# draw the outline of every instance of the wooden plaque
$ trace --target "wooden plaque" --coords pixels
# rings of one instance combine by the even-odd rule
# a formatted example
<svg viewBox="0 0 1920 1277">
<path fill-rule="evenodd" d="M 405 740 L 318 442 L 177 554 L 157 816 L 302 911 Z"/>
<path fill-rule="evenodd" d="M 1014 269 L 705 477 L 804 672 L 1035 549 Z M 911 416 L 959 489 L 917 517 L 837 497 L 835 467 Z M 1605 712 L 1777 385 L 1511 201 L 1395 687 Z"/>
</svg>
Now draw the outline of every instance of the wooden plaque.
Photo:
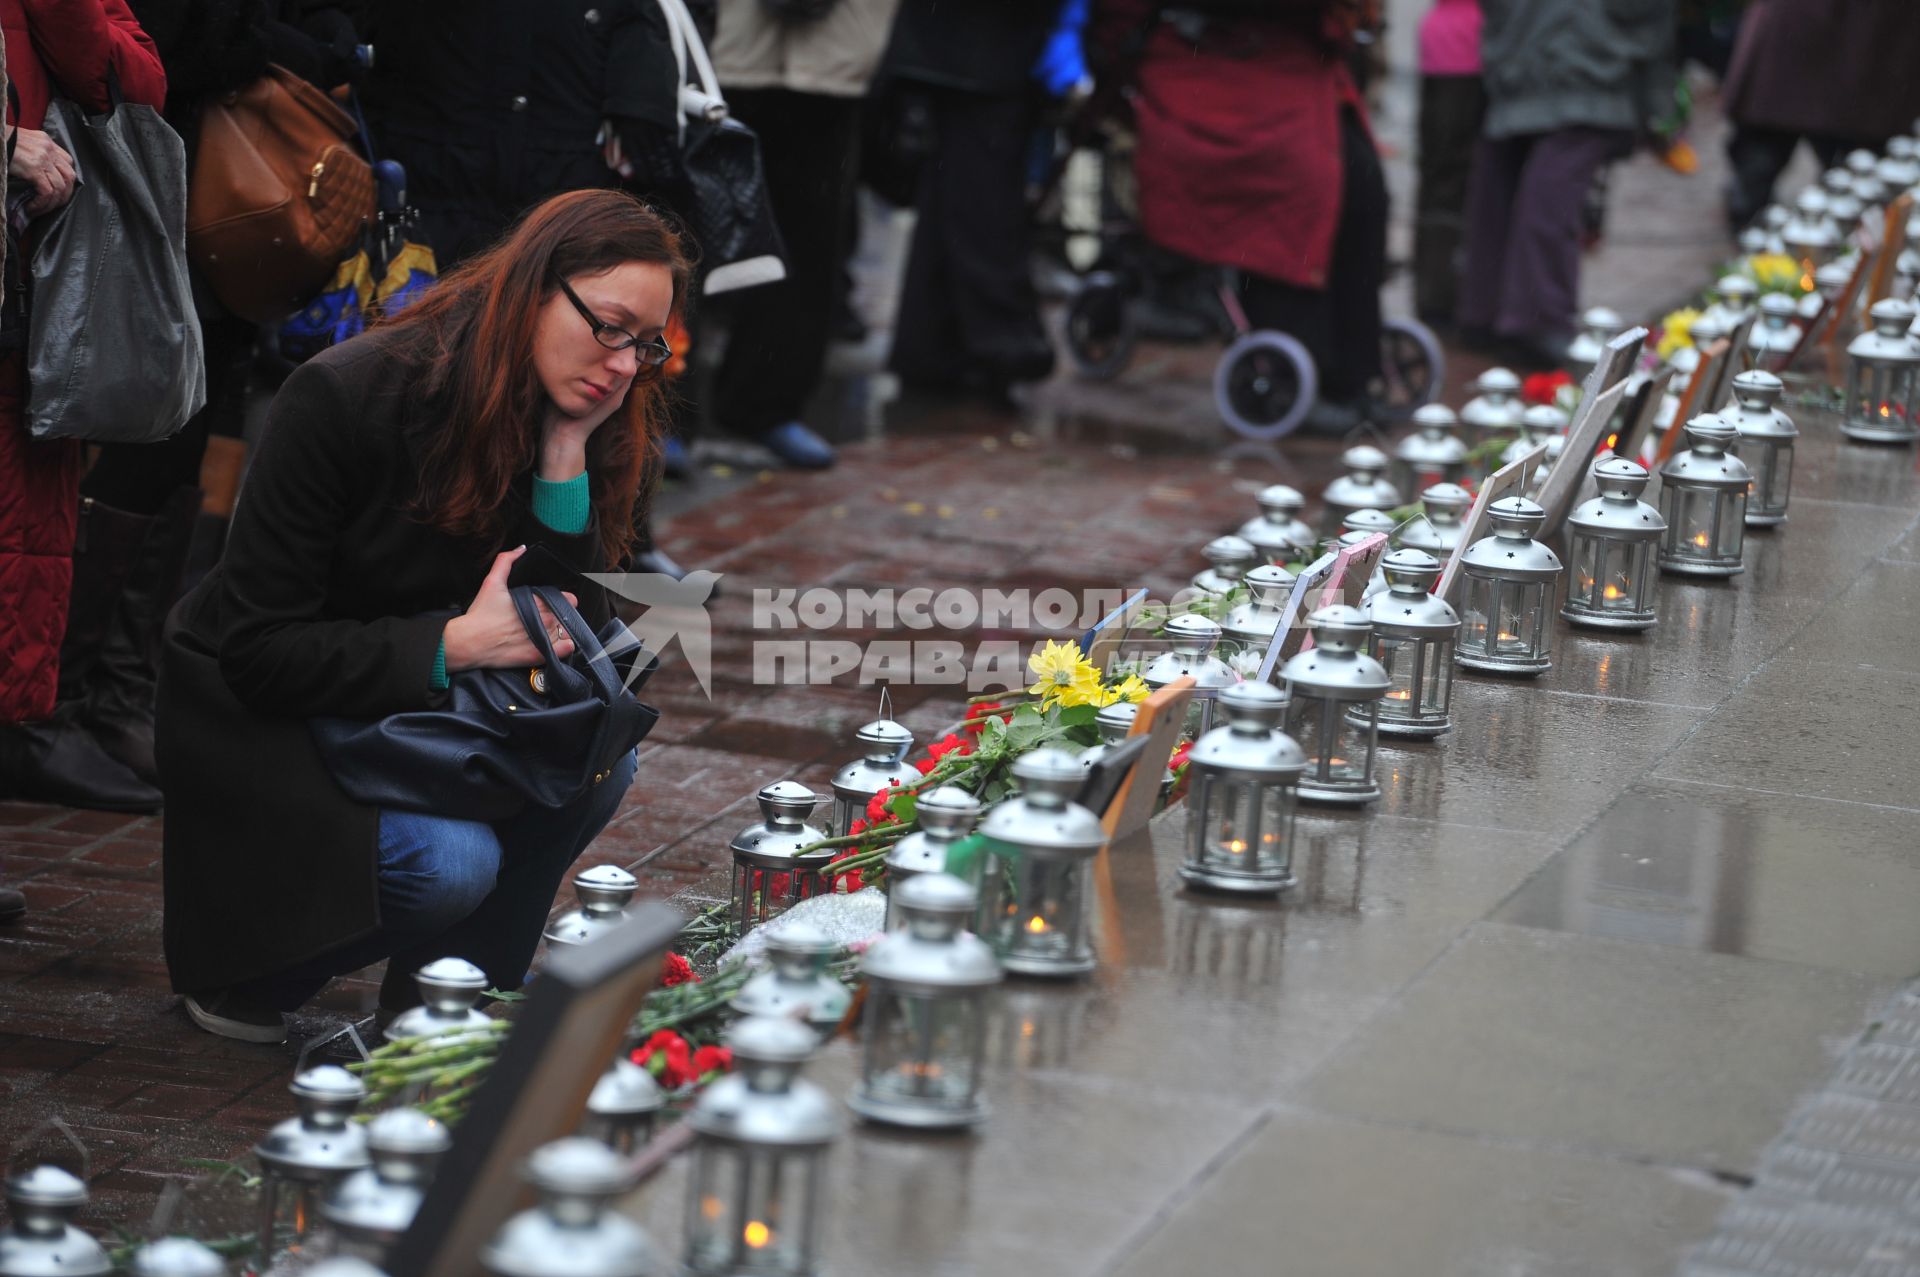
<svg viewBox="0 0 1920 1277">
<path fill-rule="evenodd" d="M 1649 466 L 1649 470 L 1656 470 L 1674 451 L 1688 421 L 1709 411 L 1705 406 L 1711 387 L 1717 384 L 1722 368 L 1729 358 L 1731 344 L 1729 338 L 1723 337 L 1714 340 L 1701 350 L 1701 360 L 1683 393 L 1673 422 L 1663 436 Z"/>
<path fill-rule="evenodd" d="M 1145 737 L 1146 745 L 1101 819 L 1110 839 L 1121 838 L 1145 826 L 1155 813 L 1164 774 L 1182 731 L 1195 682 L 1191 676 L 1183 676 L 1155 691 L 1140 703 L 1127 739 Z"/>
<path fill-rule="evenodd" d="M 1896 265 L 1901 245 L 1905 243 L 1907 223 L 1912 214 L 1914 199 L 1910 191 L 1894 200 L 1887 208 L 1884 229 L 1875 255 L 1877 260 L 1872 273 L 1866 303 L 1869 308 L 1891 295 Z"/>
<path fill-rule="evenodd" d="M 1467 549 L 1484 535 L 1489 507 L 1495 501 L 1523 491 L 1527 480 L 1545 456 L 1547 444 L 1540 442 L 1521 457 L 1497 470 L 1486 479 L 1464 522 L 1463 535 L 1447 563 L 1435 591 L 1440 598 L 1450 599 Z"/>
<path fill-rule="evenodd" d="M 625 925 L 588 944 L 551 952 L 472 1104 L 411 1225 L 391 1251 L 386 1268 L 397 1277 L 467 1277 L 480 1271 L 478 1255 L 507 1218 L 533 1200 L 521 1174 L 523 1162 L 538 1146 L 576 1132 L 592 1088 L 613 1061 L 643 1000 L 655 986 L 661 959 L 678 937 L 684 918 L 657 900 L 636 906 Z"/>
<path fill-rule="evenodd" d="M 1676 371 L 1670 364 L 1655 371 L 1637 390 L 1626 414 L 1626 423 L 1620 434 L 1610 446 L 1610 451 L 1615 455 L 1637 462 L 1659 412 Z"/>
</svg>

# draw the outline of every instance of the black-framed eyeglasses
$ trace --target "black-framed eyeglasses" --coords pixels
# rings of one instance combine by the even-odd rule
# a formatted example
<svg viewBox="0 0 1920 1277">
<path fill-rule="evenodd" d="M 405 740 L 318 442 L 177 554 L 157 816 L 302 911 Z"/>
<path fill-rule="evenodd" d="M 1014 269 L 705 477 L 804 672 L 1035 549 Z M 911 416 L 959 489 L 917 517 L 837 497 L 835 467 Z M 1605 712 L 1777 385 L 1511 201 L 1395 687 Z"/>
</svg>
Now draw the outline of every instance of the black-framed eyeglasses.
<svg viewBox="0 0 1920 1277">
<path fill-rule="evenodd" d="M 634 349 L 639 363 L 648 366 L 661 366 L 672 357 L 673 351 L 663 338 L 643 340 L 624 328 L 607 323 L 594 314 L 563 278 L 557 281 L 560 289 L 590 327 L 597 343 L 610 350 Z"/>
</svg>

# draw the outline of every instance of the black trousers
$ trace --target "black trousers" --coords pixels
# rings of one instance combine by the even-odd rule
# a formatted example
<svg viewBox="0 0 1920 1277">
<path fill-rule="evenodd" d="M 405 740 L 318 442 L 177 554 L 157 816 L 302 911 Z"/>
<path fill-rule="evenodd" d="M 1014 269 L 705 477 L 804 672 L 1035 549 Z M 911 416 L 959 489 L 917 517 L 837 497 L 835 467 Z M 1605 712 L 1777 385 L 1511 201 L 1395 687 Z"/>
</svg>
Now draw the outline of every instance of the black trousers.
<svg viewBox="0 0 1920 1277">
<path fill-rule="evenodd" d="M 1456 305 L 1464 250 L 1466 205 L 1473 160 L 1486 109 L 1485 85 L 1479 76 L 1422 76 L 1418 133 L 1418 178 L 1413 256 L 1416 312 L 1426 322 L 1451 323 Z"/>
<path fill-rule="evenodd" d="M 1389 201 L 1375 145 L 1355 113 L 1343 110 L 1341 132 L 1343 168 L 1342 204 L 1327 285 L 1323 290 L 1297 286 L 1250 274 L 1241 280 L 1241 298 L 1252 326 L 1279 330 L 1294 337 L 1307 347 L 1319 372 L 1322 398 L 1348 402 L 1361 396 L 1380 372 L 1381 292 L 1384 282 Z"/>
<path fill-rule="evenodd" d="M 926 92 L 935 145 L 921 173 L 917 219 L 903 285 L 889 366 L 911 382 L 950 383 L 971 375 L 1002 383 L 1043 378 L 1052 366 L 1052 350 L 1039 316 L 1038 299 L 1030 274 L 1031 233 L 1025 196 L 1028 143 L 1034 120 L 1033 103 L 1026 94 L 999 95 L 930 88 Z"/>
<path fill-rule="evenodd" d="M 715 421 L 726 430 L 750 437 L 799 418 L 819 382 L 830 337 L 850 211 L 857 184 L 857 148 L 861 100 L 770 89 L 728 91 L 732 113 L 759 134 L 770 200 L 786 249 L 787 277 L 781 282 L 741 292 L 731 311 L 731 329 L 726 352 L 713 384 L 711 405 Z"/>
<path fill-rule="evenodd" d="M 1759 215 L 1772 200 L 1776 182 L 1794 155 L 1802 136 L 1786 131 L 1737 124 L 1726 147 L 1731 166 L 1727 199 L 1728 220 L 1734 227 L 1743 227 Z M 1805 139 L 1812 148 L 1823 169 L 1839 164 L 1847 153 L 1860 148 L 1880 152 L 1885 140 L 1809 136 Z"/>
</svg>

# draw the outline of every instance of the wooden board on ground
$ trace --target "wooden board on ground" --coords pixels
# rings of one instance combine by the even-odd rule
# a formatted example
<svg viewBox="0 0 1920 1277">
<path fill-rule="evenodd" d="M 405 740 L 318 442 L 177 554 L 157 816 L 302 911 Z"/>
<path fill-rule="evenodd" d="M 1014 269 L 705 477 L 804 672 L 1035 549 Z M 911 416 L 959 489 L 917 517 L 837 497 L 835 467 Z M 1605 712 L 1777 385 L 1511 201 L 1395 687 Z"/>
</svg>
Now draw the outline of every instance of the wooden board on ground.
<svg viewBox="0 0 1920 1277">
<path fill-rule="evenodd" d="M 1605 352 L 1583 382 L 1582 403 L 1626 380 L 1643 350 L 1649 333 L 1645 327 L 1633 327 L 1622 331 L 1607 342 Z"/>
<path fill-rule="evenodd" d="M 1887 207 L 1884 230 L 1879 243 L 1866 301 L 1868 308 L 1891 296 L 1900 245 L 1906 243 L 1906 228 L 1913 211 L 1914 199 L 1910 192 L 1902 195 Z"/>
<path fill-rule="evenodd" d="M 1157 809 L 1161 782 L 1184 725 L 1195 682 L 1191 676 L 1183 676 L 1157 690 L 1140 702 L 1128 739 L 1146 737 L 1146 746 L 1101 819 L 1110 839 L 1121 838 L 1146 825 Z"/>
<path fill-rule="evenodd" d="M 483 1246 L 512 1214 L 533 1201 L 522 1175 L 523 1160 L 539 1146 L 577 1131 L 591 1090 L 623 1046 L 633 1018 L 656 982 L 662 957 L 677 939 L 685 919 L 664 904 L 649 901 L 634 908 L 626 924 L 589 944 L 552 951 L 470 1107 L 410 1227 L 393 1248 L 386 1266 L 390 1272 L 428 1277 L 466 1277 L 481 1270 L 478 1258 Z"/>
<path fill-rule="evenodd" d="M 1881 254 L 1862 251 L 1857 258 L 1854 270 L 1841 294 L 1826 309 L 1819 327 L 1818 343 L 1827 350 L 1830 367 L 1837 358 L 1839 341 L 1849 316 L 1857 309 L 1863 292 Z"/>
<path fill-rule="evenodd" d="M 1756 309 L 1749 312 L 1746 318 L 1728 334 L 1729 352 L 1719 371 L 1719 377 L 1699 412 L 1718 413 L 1730 403 L 1733 378 L 1750 367 L 1752 354 L 1751 335 L 1759 316 Z"/>
<path fill-rule="evenodd" d="M 1470 546 L 1485 535 L 1489 507 L 1495 501 L 1524 491 L 1526 482 L 1545 455 L 1548 446 L 1542 441 L 1517 459 L 1492 473 L 1483 484 L 1465 520 L 1461 539 L 1448 560 L 1435 592 L 1442 598 L 1450 598 L 1459 576 L 1465 553 Z"/>
<path fill-rule="evenodd" d="M 1655 372 L 1639 387 L 1626 415 L 1626 425 L 1610 448 L 1614 455 L 1637 461 L 1656 420 L 1676 371 L 1671 365 L 1666 365 Z"/>
<path fill-rule="evenodd" d="M 1710 410 L 1703 406 L 1730 355 L 1731 345 L 1729 338 L 1723 337 L 1714 340 L 1701 350 L 1701 359 L 1682 395 L 1674 420 L 1663 436 L 1649 468 L 1655 470 L 1673 453 L 1688 421 Z"/>
<path fill-rule="evenodd" d="M 1575 496 L 1589 473 L 1595 455 L 1601 451 L 1617 410 L 1627 391 L 1627 381 L 1619 380 L 1597 393 L 1590 393 L 1583 400 L 1571 424 L 1561 454 L 1540 492 L 1537 503 L 1547 512 L 1540 536 L 1549 536 L 1559 528 L 1572 508 Z"/>
</svg>

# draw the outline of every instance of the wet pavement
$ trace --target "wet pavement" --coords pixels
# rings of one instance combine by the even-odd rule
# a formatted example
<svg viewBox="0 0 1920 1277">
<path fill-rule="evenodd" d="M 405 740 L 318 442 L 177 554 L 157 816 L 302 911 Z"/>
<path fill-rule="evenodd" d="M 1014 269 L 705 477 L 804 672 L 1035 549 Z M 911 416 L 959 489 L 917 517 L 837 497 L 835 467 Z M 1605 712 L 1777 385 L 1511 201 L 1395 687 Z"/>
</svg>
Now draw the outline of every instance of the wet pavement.
<svg viewBox="0 0 1920 1277">
<path fill-rule="evenodd" d="M 1097 1272 L 1599 1274 L 1671 1271 L 1773 1155 L 1764 1151 L 1900 982 L 1920 972 L 1912 765 L 1920 739 L 1920 663 L 1909 640 L 1920 594 L 1920 485 L 1913 452 L 1842 445 L 1829 421 L 1807 415 L 1791 524 L 1753 539 L 1745 575 L 1725 585 L 1662 583 L 1663 624 L 1645 637 L 1598 641 L 1558 628 L 1555 670 L 1531 684 L 1463 677 L 1456 733 L 1436 743 L 1384 750 L 1385 799 L 1368 813 L 1312 813 L 1300 825 L 1299 887 L 1276 905 L 1199 898 L 1174 878 L 1184 812 L 1111 852 L 1100 972 L 1080 986 L 1008 985 L 995 1026 L 992 1123 L 976 1138 L 932 1139 L 858 1129 L 836 1154 L 830 1266 L 837 1273 Z M 825 686 L 770 687 L 753 681 L 753 589 L 815 585 L 1173 590 L 1199 568 L 1198 546 L 1252 514 L 1252 493 L 1279 480 L 1315 493 L 1334 475 L 1339 440 L 1230 448 L 1210 409 L 1211 350 L 1149 349 L 1121 381 L 1097 388 L 1059 377 L 1013 418 L 983 407 L 892 402 L 868 351 L 841 352 L 843 376 L 823 392 L 847 449 L 831 473 L 772 476 L 722 445 L 700 481 L 663 499 L 662 545 L 682 560 L 718 572 L 712 697 L 673 667 L 647 689 L 664 713 L 622 811 L 582 861 L 631 867 L 648 894 L 702 899 L 759 785 L 789 775 L 822 789 L 879 700 L 848 674 Z M 218 1042 L 186 1025 L 159 960 L 159 821 L 0 803 L 0 866 L 28 894 L 30 915 L 0 934 L 0 1123 L 15 1152 L 40 1120 L 59 1115 L 88 1145 L 97 1198 L 82 1223 L 138 1227 L 188 1157 L 237 1157 L 290 1108 L 284 1089 L 300 1050 L 370 1016 L 379 969 L 333 985 L 277 1049 Z M 1711 167 L 1688 185 L 1639 159 L 1617 178 L 1610 240 L 1588 267 L 1591 297 L 1648 317 L 1721 254 Z M 923 742 L 958 716 L 962 688 L 899 687 L 894 706 Z M 680 1238 L 674 1166 L 633 1200 L 670 1248 Z M 837 1093 L 849 1084 L 852 1050 L 835 1043 L 813 1073 Z M 1478 365 L 1456 356 L 1448 382 L 1457 389 Z"/>
</svg>

